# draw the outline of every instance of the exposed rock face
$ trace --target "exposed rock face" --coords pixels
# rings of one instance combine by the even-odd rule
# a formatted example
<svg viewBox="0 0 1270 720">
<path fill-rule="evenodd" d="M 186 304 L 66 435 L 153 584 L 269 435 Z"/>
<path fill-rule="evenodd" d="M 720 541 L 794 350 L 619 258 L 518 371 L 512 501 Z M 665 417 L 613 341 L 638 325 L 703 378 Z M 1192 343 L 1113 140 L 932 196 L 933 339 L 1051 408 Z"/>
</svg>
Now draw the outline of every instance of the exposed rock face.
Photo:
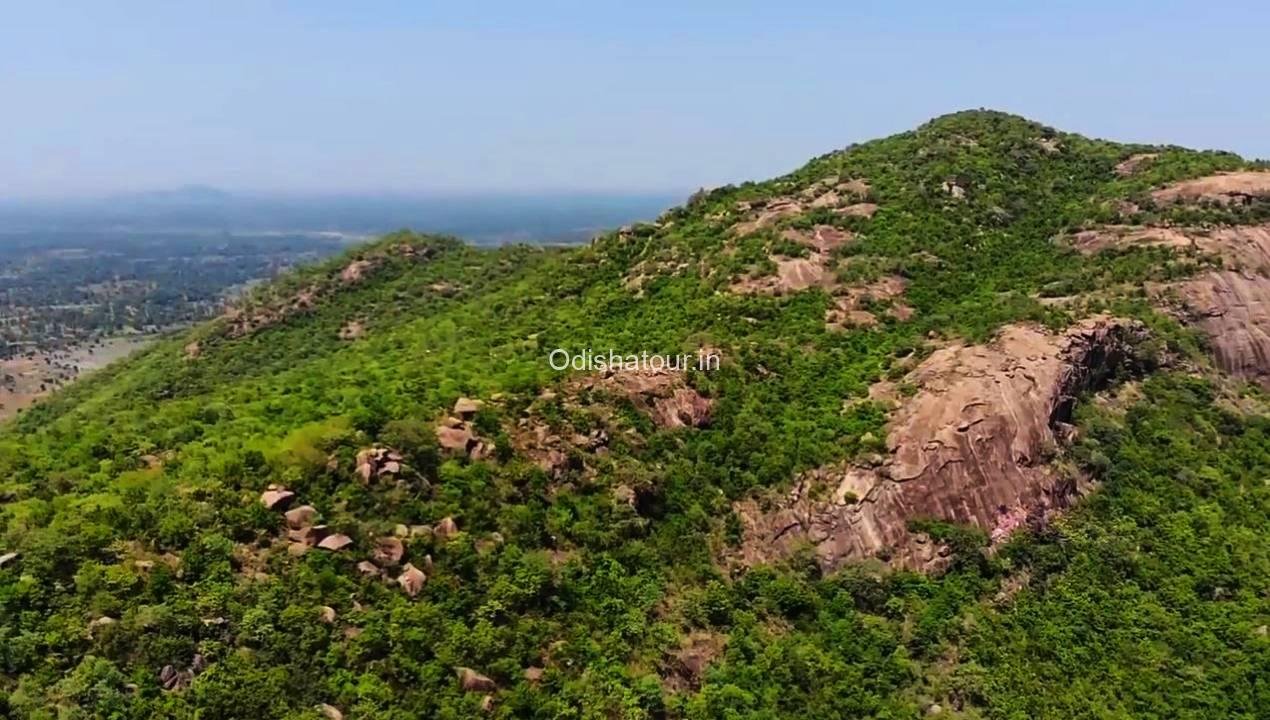
<svg viewBox="0 0 1270 720">
<path fill-rule="evenodd" d="M 903 277 L 893 275 L 884 277 L 872 282 L 843 288 L 834 296 L 834 306 L 825 311 L 826 328 L 830 330 L 841 330 L 848 327 L 867 327 L 877 324 L 877 317 L 865 308 L 869 301 L 893 301 L 902 296 L 908 284 Z M 902 303 L 897 303 L 891 309 L 894 316 L 901 320 L 908 320 L 912 314 L 912 309 Z"/>
<path fill-rule="evenodd" d="M 1143 227 L 1124 225 L 1113 225 L 1097 229 L 1078 232 L 1070 238 L 1070 245 L 1081 252 L 1088 253 L 1097 252 L 1107 248 L 1132 245 L 1168 247 L 1186 249 L 1194 247 L 1194 237 L 1178 228 L 1166 227 Z"/>
<path fill-rule="evenodd" d="M 1180 182 L 1152 192 L 1152 197 L 1158 204 L 1189 203 L 1206 202 L 1224 205 L 1233 204 L 1245 204 L 1256 198 L 1270 197 L 1270 171 L 1240 171 L 1221 173 L 1210 176 Z"/>
<path fill-rule="evenodd" d="M 677 388 L 669 397 L 655 399 L 653 410 L 653 419 L 659 426 L 668 428 L 687 427 L 702 427 L 709 424 L 711 417 L 712 402 L 689 387 Z"/>
<path fill-rule="evenodd" d="M 799 543 L 812 543 L 822 567 L 830 571 L 853 559 L 883 556 L 909 567 L 928 568 L 938 564 L 939 548 L 907 529 L 909 520 L 930 518 L 975 525 L 998 535 L 1030 516 L 1064 506 L 1074 489 L 1060 484 L 1044 464 L 1046 454 L 1058 446 L 1076 394 L 1097 384 L 1130 357 L 1132 341 L 1145 332 L 1135 324 L 1098 316 L 1081 323 L 1059 336 L 1028 326 L 1010 326 L 987 346 L 953 345 L 937 350 L 905 378 L 919 390 L 894 413 L 887 436 L 888 456 L 876 467 L 832 466 L 807 473 L 776 509 L 764 512 L 753 500 L 737 503 L 745 530 L 740 559 L 747 563 L 769 562 L 789 554 Z M 814 488 L 829 487 L 827 499 L 814 499 Z"/>
<path fill-rule="evenodd" d="M 189 687 L 196 676 L 206 669 L 206 662 L 202 655 L 196 653 L 187 669 L 179 670 L 171 664 L 163 666 L 159 674 L 159 680 L 164 690 L 169 691 L 182 690 Z"/>
<path fill-rule="evenodd" d="M 1270 279 L 1263 275 L 1248 274 L 1230 271 L 1208 273 L 1178 285 L 1178 292 L 1183 308 L 1190 320 L 1208 336 L 1217 365 L 1230 374 L 1257 382 L 1270 389 Z"/>
<path fill-rule="evenodd" d="M 786 239 L 803 245 L 817 252 L 825 253 L 847 244 L 853 237 L 853 233 L 827 225 L 815 225 L 811 231 L 792 229 L 787 229 L 782 232 L 782 237 Z"/>
<path fill-rule="evenodd" d="M 314 526 L 305 527 L 288 531 L 288 538 L 295 543 L 305 546 L 313 547 L 330 534 L 330 529 L 324 525 L 312 525 Z"/>
<path fill-rule="evenodd" d="M 1115 166 L 1114 171 L 1118 176 L 1125 177 L 1131 176 L 1150 164 L 1154 159 L 1158 157 L 1158 153 L 1140 153 L 1131 156 Z"/>
<path fill-rule="evenodd" d="M 610 439 L 608 431 L 603 427 L 596 427 L 584 433 L 573 433 L 570 438 L 552 429 L 543 418 L 535 415 L 520 418 L 510 434 L 511 442 L 517 453 L 530 459 L 553 478 L 559 478 L 571 469 L 588 470 L 582 457 L 603 455 L 607 453 Z M 593 413 L 598 423 L 604 422 L 599 413 Z"/>
<path fill-rule="evenodd" d="M 1058 138 L 1054 138 L 1037 138 L 1036 141 L 1038 145 L 1047 153 L 1052 154 L 1060 153 L 1062 150 L 1062 143 Z"/>
<path fill-rule="evenodd" d="M 777 295 L 804 290 L 814 287 L 831 288 L 834 283 L 832 275 L 827 269 L 830 259 L 826 254 L 814 252 L 805 258 L 791 258 L 777 255 L 770 258 L 776 264 L 776 274 L 741 279 L 731 285 L 731 291 L 740 294 L 764 294 Z"/>
<path fill-rule="evenodd" d="M 1107 227 L 1079 233 L 1072 239 L 1072 245 L 1083 252 L 1093 252 L 1110 247 L 1134 245 L 1162 246 L 1214 255 L 1220 259 L 1222 267 L 1176 283 L 1151 288 L 1157 302 L 1170 308 L 1182 319 L 1196 326 L 1208 336 L 1218 367 L 1231 374 L 1270 386 L 1270 224 L 1264 225 L 1223 227 L 1215 229 Z"/>
<path fill-rule="evenodd" d="M 751 234 L 762 228 L 775 226 L 782 219 L 801 215 L 810 210 L 830 209 L 841 214 L 860 214 L 859 209 L 869 197 L 871 189 L 867 182 L 861 179 L 842 181 L 836 175 L 822 179 L 805 188 L 795 197 L 778 197 L 765 201 L 758 200 L 738 203 L 735 209 L 739 212 L 748 213 L 748 219 L 733 225 L 733 231 L 739 238 Z M 842 204 L 855 201 L 856 212 L 843 212 Z M 872 210 L 868 210 L 866 216 L 872 215 Z"/>
<path fill-rule="evenodd" d="M 851 217 L 856 217 L 871 218 L 876 212 L 879 206 L 874 203 L 869 203 L 857 203 L 842 207 L 834 210 L 835 214 Z"/>
<path fill-rule="evenodd" d="M 463 424 L 453 425 L 444 423 L 436 428 L 436 433 L 439 445 L 446 450 L 465 454 L 474 439 L 473 435 Z"/>
<path fill-rule="evenodd" d="M 768 203 L 766 207 L 759 211 L 754 219 L 736 224 L 732 229 L 737 236 L 743 236 L 751 234 L 762 228 L 773 226 L 782 218 L 797 216 L 804 212 L 803 204 L 791 199 L 778 198 Z"/>
</svg>

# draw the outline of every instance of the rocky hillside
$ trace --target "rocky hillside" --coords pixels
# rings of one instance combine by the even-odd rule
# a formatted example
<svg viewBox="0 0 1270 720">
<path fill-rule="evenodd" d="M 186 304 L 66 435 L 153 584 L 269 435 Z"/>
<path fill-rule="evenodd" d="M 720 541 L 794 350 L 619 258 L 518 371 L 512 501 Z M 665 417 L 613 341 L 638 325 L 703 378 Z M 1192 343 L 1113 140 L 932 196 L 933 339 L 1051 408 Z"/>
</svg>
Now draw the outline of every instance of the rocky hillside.
<svg viewBox="0 0 1270 720">
<path fill-rule="evenodd" d="M 229 313 L 51 397 L 0 431 L 0 711 L 17 718 L 287 718 L 1262 717 L 1270 703 L 1270 404 L 1270 170 L 1230 154 L 1095 141 L 1004 114 L 977 110 L 941 117 L 915 130 L 828 154 L 781 178 L 699 193 L 655 222 L 615 230 L 584 248 L 478 250 L 453 239 L 399 233 L 261 288 Z M 677 358 L 664 367 L 556 363 L 585 354 Z"/>
</svg>

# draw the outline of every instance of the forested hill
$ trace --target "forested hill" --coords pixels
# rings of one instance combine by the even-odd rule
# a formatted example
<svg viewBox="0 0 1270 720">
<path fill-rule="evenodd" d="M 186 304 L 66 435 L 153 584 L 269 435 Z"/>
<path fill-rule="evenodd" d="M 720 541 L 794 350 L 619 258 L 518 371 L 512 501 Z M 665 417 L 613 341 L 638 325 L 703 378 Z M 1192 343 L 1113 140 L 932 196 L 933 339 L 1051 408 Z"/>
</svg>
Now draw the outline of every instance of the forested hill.
<svg viewBox="0 0 1270 720">
<path fill-rule="evenodd" d="M 701 192 L 653 222 L 616 230 L 579 249 L 475 248 L 455 239 L 400 232 L 257 289 L 230 313 L 56 393 L 0 431 L 0 714 L 20 718 L 920 718 L 1265 718 L 1270 707 L 1270 449 L 1270 172 L 1233 154 L 1096 141 L 1000 113 L 973 110 L 823 156 L 782 178 Z M 553 369 L 553 351 L 689 356 L 688 369 Z"/>
</svg>

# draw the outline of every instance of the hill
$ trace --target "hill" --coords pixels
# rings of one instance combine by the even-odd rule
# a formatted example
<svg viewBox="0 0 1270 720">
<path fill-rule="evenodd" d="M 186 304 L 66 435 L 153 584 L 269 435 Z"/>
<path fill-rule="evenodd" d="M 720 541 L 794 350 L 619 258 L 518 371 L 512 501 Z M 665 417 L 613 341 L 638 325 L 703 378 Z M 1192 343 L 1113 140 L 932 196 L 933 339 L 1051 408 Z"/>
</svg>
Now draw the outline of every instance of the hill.
<svg viewBox="0 0 1270 720">
<path fill-rule="evenodd" d="M 229 314 L 77 383 L 35 407 L 0 433 L 0 684 L 13 717 L 578 717 L 669 718 L 802 717 L 1262 717 L 1270 703 L 1270 414 L 1267 409 L 1270 185 L 1265 168 L 1230 154 L 1089 140 L 1006 114 L 976 110 L 940 117 L 915 130 L 828 154 L 781 178 L 699 193 L 655 221 L 611 232 L 584 248 L 474 248 L 454 239 L 401 232 L 258 289 Z M 670 359 L 671 370 L 630 355 Z"/>
</svg>

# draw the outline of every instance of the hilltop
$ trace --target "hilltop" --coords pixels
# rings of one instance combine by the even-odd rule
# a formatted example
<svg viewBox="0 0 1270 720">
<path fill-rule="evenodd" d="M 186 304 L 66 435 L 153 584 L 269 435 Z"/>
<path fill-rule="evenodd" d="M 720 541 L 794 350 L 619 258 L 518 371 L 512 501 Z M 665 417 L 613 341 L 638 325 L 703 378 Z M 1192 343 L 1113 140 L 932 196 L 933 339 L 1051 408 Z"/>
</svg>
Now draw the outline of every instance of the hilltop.
<svg viewBox="0 0 1270 720">
<path fill-rule="evenodd" d="M 1270 171 L 1233 154 L 1093 140 L 999 112 L 967 111 L 822 156 L 781 178 L 700 192 L 652 222 L 622 227 L 578 248 L 476 248 L 453 238 L 398 232 L 254 290 L 229 313 L 55 393 L 0 431 L 0 684 L 13 717 L 863 717 L 1257 717 L 1270 703 L 1270 548 L 1270 405 Z M 672 370 L 554 370 L 548 358 L 555 349 L 718 358 L 718 365 Z"/>
</svg>

